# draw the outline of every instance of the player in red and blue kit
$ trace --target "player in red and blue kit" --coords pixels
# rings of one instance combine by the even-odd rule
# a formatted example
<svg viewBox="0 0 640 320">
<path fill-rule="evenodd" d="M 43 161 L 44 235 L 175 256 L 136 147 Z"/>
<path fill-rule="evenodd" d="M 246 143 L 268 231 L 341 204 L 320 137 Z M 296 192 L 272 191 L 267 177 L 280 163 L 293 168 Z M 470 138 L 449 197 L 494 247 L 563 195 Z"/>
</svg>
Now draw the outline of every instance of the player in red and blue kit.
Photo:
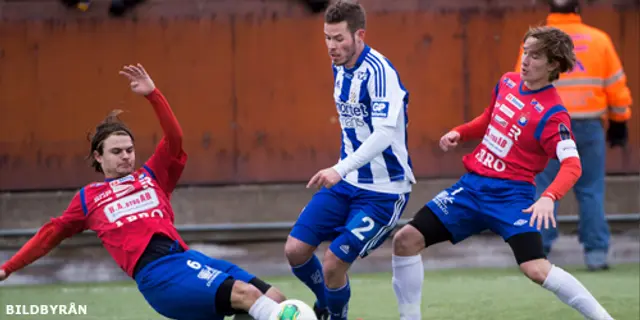
<svg viewBox="0 0 640 320">
<path fill-rule="evenodd" d="M 578 280 L 562 269 L 549 263 L 543 251 L 540 228 L 555 224 L 553 213 L 554 205 L 575 183 L 581 175 L 579 156 L 571 131 L 569 115 L 552 83 L 562 73 L 572 69 L 575 62 L 572 39 L 565 33 L 552 27 L 531 28 L 524 38 L 522 72 L 503 75 L 494 90 L 491 104 L 479 117 L 450 131 L 441 138 L 440 146 L 445 152 L 463 141 L 483 139 L 474 151 L 462 159 L 467 172 L 457 183 L 441 192 L 416 213 L 413 219 L 394 236 L 393 250 L 393 286 L 397 299 L 401 320 L 421 320 L 421 296 L 424 271 L 420 251 L 429 246 L 446 240 L 454 244 L 488 229 L 501 236 L 510 246 L 522 272 L 532 280 L 553 293 L 562 301 L 575 309 L 588 319 L 613 319 Z M 534 176 L 543 170 L 550 158 L 556 158 L 562 166 L 555 180 L 536 202 L 535 195 Z"/>
<path fill-rule="evenodd" d="M 187 156 L 182 147 L 182 130 L 168 103 L 142 66 L 125 66 L 120 73 L 130 80 L 132 91 L 146 97 L 151 103 L 161 125 L 164 135 L 150 159 L 139 169 L 134 171 L 135 153 L 133 133 L 112 114 L 98 126 L 91 142 L 91 157 L 96 171 L 104 174 L 106 180 L 86 185 L 77 192 L 68 207 L 61 216 L 53 218 L 8 261 L 0 269 L 0 281 L 45 255 L 65 239 L 88 229 L 94 231 L 117 264 L 136 282 L 140 291 L 151 307 L 164 316 L 173 319 L 221 319 L 231 314 L 250 315 L 255 319 L 267 320 L 284 297 L 277 289 L 229 262 L 212 258 L 189 248 L 179 235 L 174 225 L 174 213 L 169 200 L 186 164 Z"/>
</svg>

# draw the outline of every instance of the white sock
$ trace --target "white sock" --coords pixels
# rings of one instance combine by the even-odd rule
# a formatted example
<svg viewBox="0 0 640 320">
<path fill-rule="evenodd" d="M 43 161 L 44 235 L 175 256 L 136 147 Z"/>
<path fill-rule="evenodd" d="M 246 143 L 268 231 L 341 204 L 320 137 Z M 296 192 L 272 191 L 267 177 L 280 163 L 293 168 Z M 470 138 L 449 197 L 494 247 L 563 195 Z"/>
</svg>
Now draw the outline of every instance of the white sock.
<svg viewBox="0 0 640 320">
<path fill-rule="evenodd" d="M 392 255 L 392 266 L 393 274 L 392 281 L 393 287 L 398 303 L 398 308 L 400 315 L 400 320 L 421 320 L 421 302 L 422 286 L 424 279 L 424 269 L 421 255 L 409 256 L 400 256 Z"/>
<path fill-rule="evenodd" d="M 597 301 L 587 289 L 574 277 L 559 267 L 553 265 L 542 286 L 546 289 L 554 293 L 561 301 L 575 309 L 588 319 L 593 320 L 614 320 L 601 305 Z"/>
<path fill-rule="evenodd" d="M 251 307 L 248 312 L 251 316 L 257 320 L 270 320 L 271 314 L 278 308 L 279 304 L 265 295 L 262 295 Z"/>
</svg>

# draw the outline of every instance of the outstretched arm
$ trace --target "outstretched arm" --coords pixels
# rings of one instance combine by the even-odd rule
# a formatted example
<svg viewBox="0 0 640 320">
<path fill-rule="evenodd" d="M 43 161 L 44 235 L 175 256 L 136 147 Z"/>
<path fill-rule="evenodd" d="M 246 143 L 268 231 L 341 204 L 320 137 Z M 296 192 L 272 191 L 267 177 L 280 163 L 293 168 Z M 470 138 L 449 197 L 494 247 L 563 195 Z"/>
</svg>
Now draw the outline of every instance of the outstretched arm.
<svg viewBox="0 0 640 320">
<path fill-rule="evenodd" d="M 147 72 L 140 63 L 135 66 L 131 65 L 125 67 L 119 73 L 129 79 L 131 88 L 133 92 L 144 96 L 150 101 L 159 120 L 164 135 L 163 140 L 165 140 L 166 146 L 167 156 L 178 156 L 182 150 L 182 142 L 183 132 L 167 100 L 156 86 Z"/>
<path fill-rule="evenodd" d="M 37 232 L 35 236 L 30 239 L 12 258 L 0 267 L 4 272 L 6 278 L 12 273 L 23 268 L 44 256 L 63 241 L 66 237 L 66 231 L 62 227 L 51 222 L 48 222 Z"/>
<path fill-rule="evenodd" d="M 491 121 L 492 110 L 496 101 L 499 87 L 499 82 L 495 87 L 492 96 L 491 103 L 484 111 L 481 115 L 468 122 L 458 126 L 451 130 L 459 133 L 460 137 L 460 141 L 466 141 L 480 139 L 483 137 Z"/>
<path fill-rule="evenodd" d="M 161 92 L 157 88 L 145 96 L 151 103 L 158 118 L 163 131 L 164 137 L 163 137 L 166 142 L 167 156 L 174 157 L 179 156 L 182 151 L 183 132 L 168 102 Z"/>
<path fill-rule="evenodd" d="M 475 140 L 482 138 L 485 134 L 490 123 L 491 117 L 491 110 L 488 106 L 481 115 L 468 122 L 458 126 L 451 130 L 460 133 L 460 141 L 464 141 Z"/>
<path fill-rule="evenodd" d="M 10 274 L 23 268 L 29 265 L 47 254 L 65 239 L 83 231 L 85 228 L 85 216 L 79 191 L 74 197 L 69 206 L 61 216 L 50 220 L 10 259 L 0 267 L 0 281 L 6 279 Z"/>
<path fill-rule="evenodd" d="M 155 151 L 149 160 L 145 163 L 144 168 L 154 180 L 158 182 L 162 189 L 169 194 L 174 190 L 186 164 L 187 156 L 183 149 L 183 132 L 167 100 L 157 88 L 151 78 L 142 65 L 139 64 L 135 66 L 131 65 L 124 67 L 120 74 L 126 77 L 130 81 L 130 85 L 133 92 L 144 96 L 150 101 L 157 116 L 163 131 L 163 137 L 157 146 Z"/>
<path fill-rule="evenodd" d="M 497 98 L 499 87 L 499 83 L 497 83 L 492 94 L 491 104 L 487 107 L 485 109 L 481 115 L 466 123 L 459 125 L 452 129 L 441 137 L 439 143 L 440 148 L 445 152 L 456 147 L 460 141 L 461 142 L 480 139 L 484 136 L 491 121 L 491 114 Z"/>
</svg>

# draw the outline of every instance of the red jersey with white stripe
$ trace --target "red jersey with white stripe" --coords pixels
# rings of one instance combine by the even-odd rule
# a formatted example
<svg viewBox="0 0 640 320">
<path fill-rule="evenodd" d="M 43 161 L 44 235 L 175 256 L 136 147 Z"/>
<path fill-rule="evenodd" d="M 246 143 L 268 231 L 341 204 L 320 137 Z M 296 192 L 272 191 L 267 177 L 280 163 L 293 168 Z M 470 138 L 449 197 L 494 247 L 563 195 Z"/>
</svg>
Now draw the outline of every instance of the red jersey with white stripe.
<svg viewBox="0 0 640 320">
<path fill-rule="evenodd" d="M 462 157 L 466 170 L 483 176 L 534 183 L 534 177 L 545 168 L 550 159 L 555 158 L 561 161 L 568 157 L 578 156 L 571 129 L 570 117 L 553 85 L 536 90 L 527 89 L 519 74 L 511 72 L 502 76 L 494 91 L 491 105 L 486 108 L 482 116 L 486 124 L 486 131 L 482 141 L 473 152 Z"/>
<path fill-rule="evenodd" d="M 185 250 L 189 248 L 179 235 L 174 226 L 174 214 L 170 201 L 171 195 L 185 167 L 187 156 L 181 147 L 181 140 L 172 143 L 165 131 L 165 135 L 158 145 L 154 153 L 142 167 L 130 175 L 118 179 L 88 184 L 75 195 L 68 207 L 62 215 L 52 219 L 53 223 L 61 227 L 67 236 L 82 232 L 87 229 L 95 231 L 107 250 L 116 262 L 130 277 L 137 262 L 154 234 L 163 234 L 172 239 L 178 241 Z M 148 98 L 159 112 L 159 116 L 171 119 L 173 115 L 159 91 L 154 91 Z"/>
</svg>

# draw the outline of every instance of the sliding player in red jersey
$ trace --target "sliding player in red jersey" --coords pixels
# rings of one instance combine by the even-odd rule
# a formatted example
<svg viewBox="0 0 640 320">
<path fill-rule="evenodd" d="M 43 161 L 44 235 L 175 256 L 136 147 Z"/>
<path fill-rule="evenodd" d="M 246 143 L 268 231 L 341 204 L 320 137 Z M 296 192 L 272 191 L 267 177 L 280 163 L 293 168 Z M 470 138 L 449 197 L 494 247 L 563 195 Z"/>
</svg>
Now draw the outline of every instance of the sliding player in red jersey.
<svg viewBox="0 0 640 320">
<path fill-rule="evenodd" d="M 394 236 L 393 269 L 393 286 L 397 299 L 401 320 L 421 320 L 421 295 L 424 272 L 420 251 L 429 246 L 446 240 L 454 244 L 488 229 L 500 235 L 511 247 L 522 272 L 533 281 L 552 292 L 562 301 L 575 309 L 588 319 L 613 319 L 578 280 L 559 267 L 550 264 L 543 251 L 540 227 L 548 228 L 550 223 L 555 226 L 553 211 L 555 202 L 563 197 L 581 176 L 581 164 L 571 130 L 570 117 L 552 83 L 562 73 L 572 69 L 575 62 L 572 39 L 566 33 L 551 27 L 532 28 L 525 36 L 521 73 L 505 73 L 496 85 L 491 103 L 479 117 L 450 131 L 441 138 L 440 147 L 445 151 L 456 147 L 461 141 L 483 140 L 472 153 L 464 156 L 463 163 L 468 172 L 453 186 L 444 190 L 417 212 L 412 220 Z M 561 163 L 560 170 L 554 181 L 536 202 L 534 178 L 553 157 Z"/>
<path fill-rule="evenodd" d="M 153 107 L 164 134 L 154 153 L 141 168 L 135 170 L 135 153 L 133 133 L 113 114 L 98 126 L 92 139 L 90 151 L 94 169 L 104 174 L 105 180 L 88 184 L 77 192 L 68 207 L 61 216 L 53 218 L 8 261 L 0 267 L 0 281 L 45 255 L 64 240 L 87 229 L 95 231 L 103 245 L 121 268 L 135 280 L 142 295 L 157 312 L 170 319 L 222 319 L 227 315 L 247 313 L 256 319 L 266 320 L 285 298 L 277 289 L 229 262 L 212 258 L 189 248 L 179 235 L 174 225 L 174 213 L 169 200 L 186 164 L 187 156 L 182 147 L 182 130 L 167 101 L 142 66 L 124 66 L 120 74 L 129 79 L 132 91 L 147 98 Z"/>
</svg>

